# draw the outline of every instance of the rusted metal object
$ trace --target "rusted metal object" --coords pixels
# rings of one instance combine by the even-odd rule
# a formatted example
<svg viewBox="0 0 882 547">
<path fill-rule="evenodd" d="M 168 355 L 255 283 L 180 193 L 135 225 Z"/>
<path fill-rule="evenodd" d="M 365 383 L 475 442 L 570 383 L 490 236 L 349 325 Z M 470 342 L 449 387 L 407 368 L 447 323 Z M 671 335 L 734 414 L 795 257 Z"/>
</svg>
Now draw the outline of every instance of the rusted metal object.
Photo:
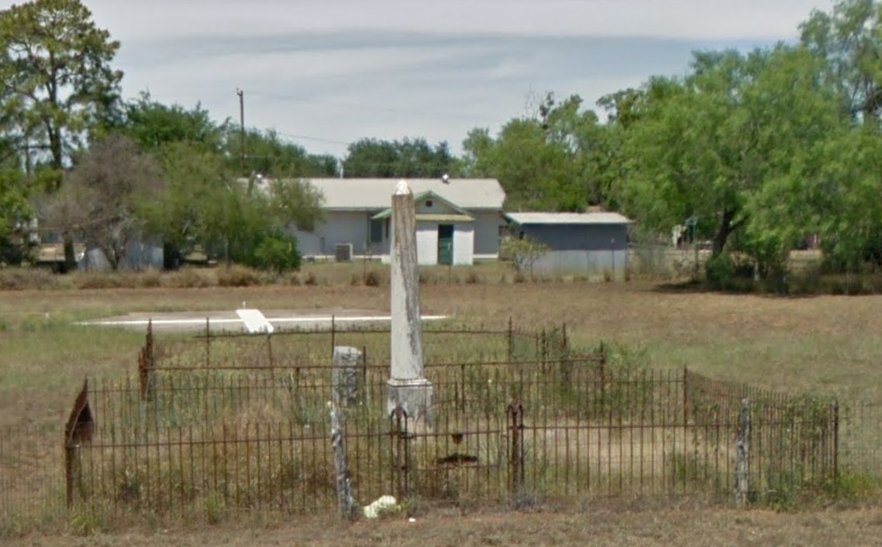
<svg viewBox="0 0 882 547">
<path fill-rule="evenodd" d="M 68 422 L 66 423 L 64 436 L 66 488 L 66 499 L 69 507 L 73 502 L 74 496 L 74 490 L 80 481 L 81 477 L 79 459 L 79 449 L 84 445 L 91 443 L 95 425 L 88 399 L 89 392 L 88 387 L 88 380 L 85 380 L 82 388 L 75 400 Z"/>
<path fill-rule="evenodd" d="M 291 512 L 333 511 L 341 498 L 333 494 L 346 480 L 363 501 L 390 494 L 398 497 L 532 500 L 532 496 L 627 495 L 638 496 L 708 494 L 720 499 L 733 499 L 740 400 L 749 395 L 752 406 L 748 495 L 823 484 L 849 452 L 838 453 L 837 407 L 817 399 L 806 400 L 710 379 L 688 370 L 632 370 L 608 363 L 605 346 L 588 355 L 556 358 L 559 338 L 536 336 L 536 354 L 529 354 L 534 339 L 516 341 L 517 361 L 444 362 L 426 366 L 437 391 L 436 420 L 430 429 L 399 405 L 386 415 L 384 395 L 388 366 L 368 364 L 364 358 L 352 365 L 360 382 L 356 405 L 348 409 L 336 435 L 329 429 L 326 405 L 334 374 L 323 356 L 320 364 L 304 363 L 273 378 L 261 371 L 250 374 L 216 374 L 222 370 L 256 368 L 219 343 L 212 374 L 197 374 L 201 353 L 195 352 L 196 367 L 178 367 L 166 345 L 159 349 L 150 330 L 139 361 L 144 380 L 139 387 L 134 379 L 83 388 L 64 434 L 69 504 L 87 496 L 89 503 L 185 512 L 217 502 L 231 510 L 273 508 Z M 504 330 L 496 341 L 497 358 L 504 358 L 508 346 Z M 339 330 L 336 340 L 358 346 L 364 341 Z M 842 410 L 843 444 L 848 442 L 850 414 Z M 274 339 L 276 369 L 285 362 L 280 341 Z M 265 349 L 256 342 L 250 346 L 255 355 Z M 325 356 L 324 338 L 314 354 Z M 340 457 L 349 468 L 334 468 Z"/>
<path fill-rule="evenodd" d="M 395 494 L 398 499 L 404 499 L 411 495 L 411 485 L 410 478 L 411 464 L 410 443 L 415 436 L 408 431 L 409 421 L 407 413 L 401 405 L 397 405 L 390 414 L 391 456 Z"/>
<path fill-rule="evenodd" d="M 524 444 L 523 440 L 524 420 L 524 409 L 522 404 L 518 400 L 514 400 L 507 408 L 507 419 L 511 446 L 509 454 L 509 484 L 511 492 L 516 494 L 522 491 L 524 484 Z"/>
<path fill-rule="evenodd" d="M 152 329 L 152 319 L 148 324 L 145 345 L 141 350 L 139 354 L 138 365 L 138 370 L 141 401 L 149 401 L 153 399 L 155 360 L 154 347 L 154 341 Z"/>
</svg>

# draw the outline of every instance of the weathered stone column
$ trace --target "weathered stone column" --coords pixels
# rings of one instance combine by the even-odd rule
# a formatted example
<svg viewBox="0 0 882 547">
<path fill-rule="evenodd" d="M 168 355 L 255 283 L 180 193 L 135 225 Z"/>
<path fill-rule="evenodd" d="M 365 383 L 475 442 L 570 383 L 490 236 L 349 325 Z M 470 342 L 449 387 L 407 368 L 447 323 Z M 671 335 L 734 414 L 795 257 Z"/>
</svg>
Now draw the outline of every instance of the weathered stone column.
<svg viewBox="0 0 882 547">
<path fill-rule="evenodd" d="M 333 352 L 332 375 L 332 401 L 340 408 L 350 408 L 356 406 L 358 402 L 358 365 L 362 358 L 362 353 L 357 348 L 345 346 L 335 346 Z"/>
<path fill-rule="evenodd" d="M 392 215 L 391 270 L 390 279 L 391 285 L 390 300 L 391 322 L 391 377 L 388 383 L 387 396 L 387 412 L 391 413 L 400 404 L 410 419 L 431 421 L 432 385 L 424 376 L 423 364 L 421 315 L 417 262 L 416 225 L 414 197 L 406 181 L 400 180 L 392 197 Z"/>
</svg>

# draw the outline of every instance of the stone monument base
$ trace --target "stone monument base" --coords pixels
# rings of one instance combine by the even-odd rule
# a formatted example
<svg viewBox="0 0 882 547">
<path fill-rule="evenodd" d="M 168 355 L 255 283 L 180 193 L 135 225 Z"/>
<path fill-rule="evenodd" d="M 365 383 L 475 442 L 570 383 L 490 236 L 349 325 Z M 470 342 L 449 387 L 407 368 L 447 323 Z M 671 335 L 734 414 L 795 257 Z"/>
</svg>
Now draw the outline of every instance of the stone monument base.
<svg viewBox="0 0 882 547">
<path fill-rule="evenodd" d="M 426 379 L 416 379 L 408 380 L 390 379 L 387 383 L 387 414 L 391 414 L 399 404 L 402 407 L 410 420 L 414 423 L 420 422 L 431 426 L 432 420 L 433 387 L 430 381 Z"/>
</svg>

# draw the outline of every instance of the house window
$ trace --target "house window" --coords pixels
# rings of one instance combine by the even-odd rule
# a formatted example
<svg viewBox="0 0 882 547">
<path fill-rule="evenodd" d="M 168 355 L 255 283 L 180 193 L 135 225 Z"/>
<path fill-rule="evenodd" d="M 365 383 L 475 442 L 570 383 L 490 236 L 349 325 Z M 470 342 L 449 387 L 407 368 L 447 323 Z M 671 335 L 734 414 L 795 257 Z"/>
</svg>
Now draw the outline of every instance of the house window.
<svg viewBox="0 0 882 547">
<path fill-rule="evenodd" d="M 377 219 L 375 220 L 371 220 L 370 225 L 370 243 L 377 243 L 382 242 L 383 232 L 383 219 Z"/>
<path fill-rule="evenodd" d="M 433 205 L 433 201 L 431 200 L 426 200 L 425 204 L 427 208 L 431 208 Z"/>
</svg>

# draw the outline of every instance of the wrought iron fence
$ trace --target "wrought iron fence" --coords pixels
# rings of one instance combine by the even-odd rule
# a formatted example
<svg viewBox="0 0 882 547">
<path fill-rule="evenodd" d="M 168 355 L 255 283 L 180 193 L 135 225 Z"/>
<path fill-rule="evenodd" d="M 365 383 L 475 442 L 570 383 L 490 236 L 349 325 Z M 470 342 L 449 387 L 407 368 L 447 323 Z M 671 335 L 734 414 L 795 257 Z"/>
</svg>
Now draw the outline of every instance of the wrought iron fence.
<svg viewBox="0 0 882 547">
<path fill-rule="evenodd" d="M 197 514 L 247 510 L 276 510 L 297 513 L 333 510 L 336 505 L 334 455 L 331 446 L 327 402 L 331 397 L 330 342 L 368 349 L 354 365 L 356 381 L 353 404 L 343 409 L 346 456 L 356 499 L 363 505 L 384 494 L 425 499 L 498 501 L 595 496 L 656 496 L 689 495 L 729 501 L 735 488 L 738 441 L 743 441 L 746 494 L 752 501 L 788 501 L 823 490 L 843 472 L 879 479 L 882 473 L 878 451 L 878 407 L 852 405 L 842 409 L 835 400 L 786 396 L 736 383 L 719 382 L 689 371 L 656 371 L 617 361 L 605 347 L 579 353 L 569 346 L 564 328 L 522 336 L 511 328 L 482 334 L 438 333 L 439 348 L 464 338 L 480 358 L 431 360 L 425 370 L 435 389 L 432 423 L 414 421 L 399 410 L 387 415 L 385 390 L 389 367 L 370 358 L 384 353 L 376 332 L 288 335 L 308 347 L 312 365 L 292 356 L 235 368 L 234 352 L 265 353 L 267 340 L 231 336 L 158 344 L 149 333 L 135 379 L 85 384 L 64 430 L 26 431 L 0 439 L 0 512 L 8 522 L 21 522 L 20 515 L 63 515 L 67 508 L 109 511 L 150 511 Z"/>
</svg>

